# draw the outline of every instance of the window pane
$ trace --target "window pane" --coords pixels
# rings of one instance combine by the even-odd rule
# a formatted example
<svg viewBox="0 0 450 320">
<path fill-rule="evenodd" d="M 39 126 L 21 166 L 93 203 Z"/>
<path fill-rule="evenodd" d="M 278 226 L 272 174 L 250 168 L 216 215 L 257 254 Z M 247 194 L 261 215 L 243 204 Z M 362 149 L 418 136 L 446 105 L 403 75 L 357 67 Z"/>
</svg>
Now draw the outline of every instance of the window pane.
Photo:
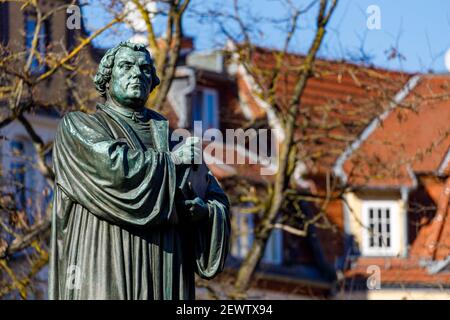
<svg viewBox="0 0 450 320">
<path fill-rule="evenodd" d="M 217 96 L 214 90 L 205 89 L 197 91 L 193 96 L 192 107 L 192 121 L 201 121 L 202 133 L 209 128 L 213 128 L 217 127 L 217 112 L 218 114 L 217 105 Z"/>
<path fill-rule="evenodd" d="M 36 21 L 34 17 L 27 16 L 26 22 L 25 25 L 25 29 L 26 33 L 25 37 L 26 47 L 28 49 L 30 49 L 32 45 L 33 36 L 36 28 Z"/>
<path fill-rule="evenodd" d="M 369 245 L 370 247 L 374 247 L 374 234 L 373 236 L 374 228 L 374 224 L 372 224 L 374 223 L 370 224 L 369 231 L 370 232 L 369 237 Z"/>
<path fill-rule="evenodd" d="M 25 43 L 28 54 L 31 48 L 34 35 L 37 25 L 36 17 L 27 14 L 25 22 Z M 46 24 L 44 21 L 40 26 L 37 45 L 36 50 L 39 55 L 41 59 L 44 59 L 46 52 L 47 32 L 46 28 Z M 45 67 L 42 63 L 40 66 L 38 58 L 34 54 L 30 67 L 32 74 L 41 73 L 45 70 Z"/>
<path fill-rule="evenodd" d="M 11 141 L 11 148 L 13 159 L 10 166 L 14 184 L 15 188 L 16 204 L 19 210 L 24 210 L 26 205 L 25 188 L 25 175 L 24 152 L 24 146 L 22 142 L 18 141 Z"/>
<path fill-rule="evenodd" d="M 375 201 L 370 201 L 371 203 L 365 209 L 364 213 L 367 226 L 364 242 L 366 251 L 363 250 L 363 254 L 378 256 L 389 255 L 394 254 L 391 250 L 393 247 L 391 231 L 391 213 L 392 207 L 381 200 L 378 205 Z M 364 244 L 362 249 L 364 250 Z"/>
<path fill-rule="evenodd" d="M 215 127 L 216 111 L 217 107 L 216 98 L 215 94 L 212 92 L 208 92 L 208 91 L 204 93 L 205 95 L 205 102 L 204 100 L 205 105 L 203 110 L 204 110 L 203 118 L 205 130 L 209 128 L 211 128 Z"/>
<path fill-rule="evenodd" d="M 203 105 L 202 104 L 202 100 L 203 96 L 201 91 L 198 91 L 194 94 L 193 99 L 193 113 L 192 115 L 193 121 L 201 121 L 202 119 L 202 109 Z"/>
</svg>

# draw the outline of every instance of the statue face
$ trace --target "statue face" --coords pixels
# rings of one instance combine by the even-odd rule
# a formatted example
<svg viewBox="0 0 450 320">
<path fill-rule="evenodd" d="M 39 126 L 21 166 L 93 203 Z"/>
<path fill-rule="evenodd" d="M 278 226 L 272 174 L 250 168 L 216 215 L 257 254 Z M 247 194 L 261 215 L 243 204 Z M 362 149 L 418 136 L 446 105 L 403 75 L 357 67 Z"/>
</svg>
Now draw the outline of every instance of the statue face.
<svg viewBox="0 0 450 320">
<path fill-rule="evenodd" d="M 112 98 L 114 100 L 121 105 L 131 108 L 141 108 L 145 103 L 151 90 L 152 82 L 152 62 L 149 55 L 144 52 L 134 50 L 130 48 L 125 47 L 120 49 L 116 54 L 110 82 L 110 86 L 109 91 Z"/>
</svg>

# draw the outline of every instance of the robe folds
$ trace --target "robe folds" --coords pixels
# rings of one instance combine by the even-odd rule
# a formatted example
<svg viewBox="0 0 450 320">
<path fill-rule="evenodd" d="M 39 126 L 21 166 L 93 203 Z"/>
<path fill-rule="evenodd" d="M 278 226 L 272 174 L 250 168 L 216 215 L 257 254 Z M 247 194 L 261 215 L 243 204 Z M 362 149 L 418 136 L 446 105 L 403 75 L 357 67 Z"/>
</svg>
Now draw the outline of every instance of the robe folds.
<svg viewBox="0 0 450 320">
<path fill-rule="evenodd" d="M 229 248 L 230 227 L 228 199 L 215 178 L 205 165 L 201 165 L 202 183 L 200 196 L 208 206 L 209 216 L 198 222 L 186 220 L 187 214 L 180 204 L 179 183 L 183 172 L 173 162 L 170 156 L 168 121 L 156 112 L 146 109 L 137 117 L 116 110 L 106 105 L 98 105 L 96 113 L 70 112 L 62 119 L 58 127 L 53 150 L 53 164 L 56 176 L 52 216 L 51 248 L 49 267 L 49 299 L 195 299 L 194 273 L 205 279 L 211 279 L 222 271 Z M 140 130 L 137 125 L 142 125 L 149 130 Z"/>
</svg>

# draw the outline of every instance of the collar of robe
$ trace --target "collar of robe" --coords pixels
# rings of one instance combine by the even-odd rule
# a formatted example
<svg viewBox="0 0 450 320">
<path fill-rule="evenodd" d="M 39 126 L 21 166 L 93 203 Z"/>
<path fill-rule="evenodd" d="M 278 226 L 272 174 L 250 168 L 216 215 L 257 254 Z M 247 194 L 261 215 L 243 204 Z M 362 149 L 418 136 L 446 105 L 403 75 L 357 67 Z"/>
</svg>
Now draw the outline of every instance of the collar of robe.
<svg viewBox="0 0 450 320">
<path fill-rule="evenodd" d="M 117 104 L 106 103 L 102 105 L 102 106 L 113 112 L 117 113 L 136 122 L 145 122 L 146 120 L 146 109 L 145 107 L 135 110 L 128 109 L 117 105 Z"/>
</svg>

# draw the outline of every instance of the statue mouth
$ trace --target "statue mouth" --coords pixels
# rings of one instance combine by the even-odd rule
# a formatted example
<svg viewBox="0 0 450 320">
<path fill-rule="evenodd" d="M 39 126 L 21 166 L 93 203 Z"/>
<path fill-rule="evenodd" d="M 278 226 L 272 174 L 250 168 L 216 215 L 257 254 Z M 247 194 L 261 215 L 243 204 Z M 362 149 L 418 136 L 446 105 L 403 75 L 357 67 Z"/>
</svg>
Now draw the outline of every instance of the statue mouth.
<svg viewBox="0 0 450 320">
<path fill-rule="evenodd" d="M 139 88 L 139 90 L 142 86 L 143 88 L 143 84 L 140 82 L 133 82 L 135 83 L 130 83 L 127 85 L 131 88 Z"/>
</svg>

